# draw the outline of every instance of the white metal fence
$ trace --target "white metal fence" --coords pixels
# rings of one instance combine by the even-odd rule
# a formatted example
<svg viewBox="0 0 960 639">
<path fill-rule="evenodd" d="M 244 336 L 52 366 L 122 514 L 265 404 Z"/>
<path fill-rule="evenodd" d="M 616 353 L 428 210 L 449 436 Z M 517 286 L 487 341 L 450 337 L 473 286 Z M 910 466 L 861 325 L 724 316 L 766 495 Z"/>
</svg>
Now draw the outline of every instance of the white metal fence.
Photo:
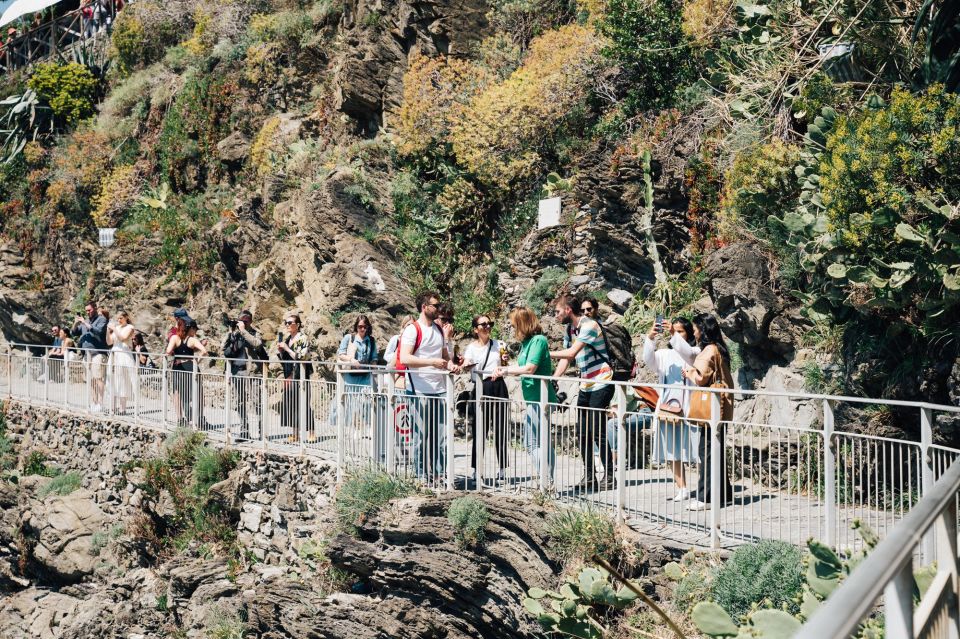
<svg viewBox="0 0 960 639">
<path fill-rule="evenodd" d="M 436 488 L 546 493 L 561 501 L 607 511 L 640 529 L 691 543 L 715 547 L 760 539 L 779 539 L 799 544 L 814 536 L 837 548 L 855 547 L 860 543 L 849 524 L 860 518 L 884 536 L 934 484 L 959 453 L 933 441 L 936 420 L 960 414 L 958 407 L 785 392 L 733 391 L 739 404 L 765 402 L 767 416 L 802 414 L 814 417 L 808 425 L 779 417 L 736 417 L 728 422 L 719 421 L 719 391 L 714 390 L 714 415 L 708 424 L 656 418 L 648 409 L 628 410 L 627 392 L 632 383 L 610 383 L 614 409 L 590 407 L 580 379 L 527 376 L 539 389 L 539 401 L 525 402 L 518 388 L 509 398 L 484 397 L 480 383 L 469 401 L 468 419 L 457 417 L 455 378 L 446 375 L 445 392 L 435 396 L 413 395 L 394 372 L 378 368 L 350 370 L 331 362 L 302 363 L 283 376 L 279 362 L 254 362 L 241 374 L 234 374 L 227 360 L 183 361 L 151 353 L 148 366 L 111 351 L 98 356 L 75 350 L 66 359 L 50 357 L 49 347 L 21 345 L 0 356 L 0 395 L 39 405 L 134 422 L 161 429 L 191 426 L 224 443 L 257 446 L 283 453 L 318 455 L 336 461 L 340 474 L 353 467 L 374 467 L 417 479 Z M 915 441 L 862 434 L 855 426 L 864 418 L 916 420 L 918 435 Z M 698 495 L 719 495 L 704 506 L 678 493 L 683 486 Z M 548 388 L 554 384 L 571 399 L 564 403 L 549 401 Z M 643 384 L 662 391 L 672 387 Z"/>
</svg>

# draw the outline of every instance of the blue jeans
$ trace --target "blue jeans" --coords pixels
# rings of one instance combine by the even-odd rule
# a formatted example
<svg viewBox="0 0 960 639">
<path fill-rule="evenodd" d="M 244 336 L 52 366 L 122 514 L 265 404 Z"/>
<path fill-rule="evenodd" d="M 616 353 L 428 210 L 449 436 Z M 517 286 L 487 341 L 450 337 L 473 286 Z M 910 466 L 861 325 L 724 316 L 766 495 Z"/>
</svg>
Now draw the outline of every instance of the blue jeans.
<svg viewBox="0 0 960 639">
<path fill-rule="evenodd" d="M 445 423 L 446 407 L 443 394 L 420 394 L 408 389 L 404 392 L 408 399 L 408 411 L 412 418 L 412 442 L 414 467 L 417 476 L 428 480 L 443 476 L 446 463 L 446 442 Z"/>
<path fill-rule="evenodd" d="M 533 403 L 528 403 L 526 409 L 524 420 L 524 446 L 530 456 L 533 467 L 539 475 L 541 471 L 540 466 L 541 456 L 540 429 L 541 425 L 539 404 Z M 555 463 L 555 450 L 551 438 L 548 437 L 547 461 L 548 465 L 547 483 L 553 482 Z"/>
<path fill-rule="evenodd" d="M 636 436 L 642 429 L 651 427 L 652 421 L 652 414 L 647 408 L 638 413 L 627 415 L 625 419 L 625 423 L 627 434 L 627 442 L 636 441 Z M 617 418 L 610 418 L 606 424 L 606 440 L 611 450 L 618 451 L 618 437 L 619 423 Z"/>
</svg>

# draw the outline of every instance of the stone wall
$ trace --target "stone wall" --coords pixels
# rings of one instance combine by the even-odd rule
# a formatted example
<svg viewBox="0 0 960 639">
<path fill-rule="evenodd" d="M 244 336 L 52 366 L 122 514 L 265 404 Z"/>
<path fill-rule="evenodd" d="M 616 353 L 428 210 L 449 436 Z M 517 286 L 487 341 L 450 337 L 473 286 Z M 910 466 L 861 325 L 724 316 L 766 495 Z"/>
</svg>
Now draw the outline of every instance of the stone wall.
<svg viewBox="0 0 960 639">
<path fill-rule="evenodd" d="M 97 505 L 108 515 L 122 518 L 137 511 L 142 494 L 136 485 L 136 474 L 123 472 L 134 462 L 160 456 L 169 433 L 118 421 L 99 421 L 56 409 L 33 407 L 10 400 L 6 408 L 8 431 L 19 443 L 20 456 L 25 458 L 35 451 L 43 452 L 48 462 L 65 472 L 76 471 L 83 477 L 82 486 L 93 494 Z M 238 447 L 241 457 L 237 471 L 231 474 L 231 480 L 240 484 L 236 493 L 240 495 L 238 532 L 239 542 L 261 561 L 269 565 L 297 563 L 299 546 L 329 524 L 329 506 L 336 480 L 336 469 L 334 463 L 311 456 L 295 457 Z"/>
</svg>

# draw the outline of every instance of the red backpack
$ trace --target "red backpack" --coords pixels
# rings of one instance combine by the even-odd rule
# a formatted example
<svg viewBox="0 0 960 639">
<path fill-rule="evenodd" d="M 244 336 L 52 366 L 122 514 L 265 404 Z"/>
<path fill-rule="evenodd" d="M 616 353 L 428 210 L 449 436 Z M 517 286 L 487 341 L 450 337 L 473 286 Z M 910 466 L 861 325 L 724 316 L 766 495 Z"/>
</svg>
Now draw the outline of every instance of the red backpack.
<svg viewBox="0 0 960 639">
<path fill-rule="evenodd" d="M 398 379 L 403 377 L 408 367 L 402 363 L 400 358 L 402 346 L 398 344 L 395 359 L 395 370 L 398 371 L 397 376 Z M 419 325 L 419 321 L 414 321 L 413 326 L 415 327 L 416 333 L 414 347 L 412 353 L 416 353 L 421 344 L 423 335 L 421 326 Z M 440 331 L 440 329 L 434 322 L 433 327 Z"/>
</svg>

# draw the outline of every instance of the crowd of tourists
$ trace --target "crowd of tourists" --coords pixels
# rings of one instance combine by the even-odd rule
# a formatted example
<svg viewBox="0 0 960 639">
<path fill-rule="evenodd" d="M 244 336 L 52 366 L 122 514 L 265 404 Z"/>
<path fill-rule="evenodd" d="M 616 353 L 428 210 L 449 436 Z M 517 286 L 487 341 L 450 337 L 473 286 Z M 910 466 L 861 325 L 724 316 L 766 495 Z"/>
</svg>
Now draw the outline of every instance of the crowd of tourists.
<svg viewBox="0 0 960 639">
<path fill-rule="evenodd" d="M 564 330 L 563 342 L 552 349 L 534 310 L 521 306 L 510 311 L 508 334 L 515 346 L 515 359 L 505 341 L 494 338 L 494 317 L 485 313 L 472 318 L 472 340 L 462 351 L 455 340 L 453 308 L 435 293 L 425 292 L 416 297 L 417 316 L 407 316 L 380 356 L 370 317 L 360 313 L 338 346 L 336 361 L 347 400 L 330 410 L 328 422 L 372 426 L 374 455 L 384 461 L 388 442 L 385 395 L 373 392 L 388 374 L 397 392 L 403 394 L 412 423 L 410 450 L 415 471 L 427 481 L 440 481 L 446 470 L 447 377 L 469 372 L 474 386 L 461 394 L 457 405 L 465 405 L 473 439 L 472 466 L 478 466 L 479 442 L 492 441 L 498 481 L 505 481 L 511 431 L 511 397 L 505 378 L 522 376 L 517 389 L 523 401 L 522 440 L 534 469 L 552 483 L 556 470 L 555 442 L 541 433 L 553 410 L 565 410 L 566 397 L 550 377 L 562 377 L 572 365 L 579 376 L 574 429 L 585 475 L 571 490 L 583 493 L 612 489 L 618 454 L 631 456 L 644 428 L 653 432 L 650 462 L 669 466 L 676 486 L 673 501 L 690 500 L 688 508 L 700 510 L 713 498 L 708 472 L 710 449 L 705 413 L 694 411 L 695 388 L 709 387 L 733 388 L 728 350 L 714 316 L 657 318 L 644 338 L 640 360 L 666 389 L 659 393 L 639 383 L 627 384 L 619 395 L 613 382 L 636 379 L 638 363 L 634 362 L 629 333 L 614 323 L 602 323 L 596 300 L 563 294 L 551 308 Z M 240 417 L 239 438 L 249 439 L 253 428 L 263 434 L 263 367 L 272 360 L 282 375 L 282 394 L 275 407 L 290 441 L 316 441 L 311 384 L 298 383 L 313 376 L 313 353 L 298 314 L 287 314 L 269 352 L 265 337 L 254 327 L 252 313 L 245 309 L 232 319 L 218 351 L 226 361 L 231 409 Z M 138 370 L 159 367 L 127 312 L 121 310 L 113 320 L 107 308 L 90 303 L 70 326 L 53 326 L 48 371 L 52 381 L 64 381 L 63 362 L 78 361 L 88 370 L 91 410 L 127 414 L 139 389 Z M 171 404 L 178 422 L 204 427 L 202 386 L 194 383 L 198 362 L 209 355 L 208 341 L 200 336 L 198 323 L 182 308 L 174 311 L 161 356 L 167 358 Z M 720 394 L 721 421 L 732 420 L 732 395 Z M 699 466 L 697 486 L 687 486 L 686 467 Z M 721 483 L 723 503 L 731 499 L 731 488 L 724 472 Z M 103 406 L 107 394 L 112 405 Z"/>
<path fill-rule="evenodd" d="M 134 0 L 80 0 L 80 3 L 60 2 L 23 17 L 6 27 L 6 33 L 0 40 L 0 66 L 19 67 L 25 66 L 30 62 L 29 53 L 49 45 L 50 37 L 40 31 L 45 24 L 70 12 L 77 12 L 80 22 L 80 30 L 77 37 L 92 38 L 109 31 L 112 27 L 114 18 L 125 5 Z"/>
</svg>

